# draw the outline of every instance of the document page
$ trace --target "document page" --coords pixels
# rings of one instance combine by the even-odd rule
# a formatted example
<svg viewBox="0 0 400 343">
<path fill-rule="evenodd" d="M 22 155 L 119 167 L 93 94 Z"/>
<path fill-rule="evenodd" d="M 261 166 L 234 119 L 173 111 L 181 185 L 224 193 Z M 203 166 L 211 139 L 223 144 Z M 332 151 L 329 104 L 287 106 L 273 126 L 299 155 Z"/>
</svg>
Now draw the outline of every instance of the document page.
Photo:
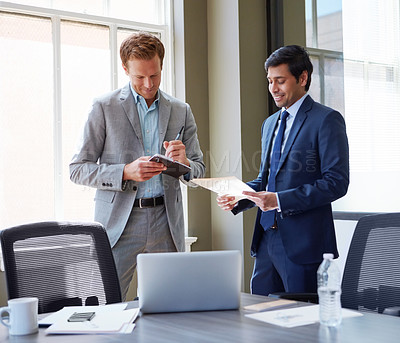
<svg viewBox="0 0 400 343">
<path fill-rule="evenodd" d="M 111 304 L 98 306 L 69 306 L 51 314 L 49 314 L 39 320 L 39 327 L 47 327 L 59 321 L 66 321 L 70 315 L 71 315 L 75 312 L 86 312 L 93 311 L 97 314 L 103 312 L 108 313 L 116 311 L 121 312 L 126 309 L 128 303 L 119 303 L 115 304 Z"/>
<path fill-rule="evenodd" d="M 294 308 L 279 310 L 261 312 L 250 314 L 244 315 L 249 318 L 255 319 L 263 322 L 285 327 L 293 327 L 312 324 L 318 322 L 319 322 L 319 305 L 312 305 L 308 306 L 303 306 Z M 343 319 L 351 317 L 362 316 L 362 313 L 346 309 L 342 309 L 342 317 Z"/>
<path fill-rule="evenodd" d="M 236 197 L 234 202 L 243 199 L 247 197 L 241 193 L 244 191 L 255 192 L 252 188 L 245 183 L 234 176 L 228 176 L 230 177 L 210 178 L 195 178 L 190 181 L 200 186 L 216 193 L 219 195 L 227 195 Z"/>
<path fill-rule="evenodd" d="M 135 325 L 133 323 L 137 317 L 139 312 L 139 308 L 129 309 L 129 310 L 105 312 L 105 311 L 96 312 L 94 318 L 89 321 L 77 322 L 71 322 L 65 319 L 59 320 L 46 329 L 46 334 L 102 334 L 125 333 L 131 333 Z M 84 311 L 84 306 L 83 308 L 79 311 Z"/>
</svg>

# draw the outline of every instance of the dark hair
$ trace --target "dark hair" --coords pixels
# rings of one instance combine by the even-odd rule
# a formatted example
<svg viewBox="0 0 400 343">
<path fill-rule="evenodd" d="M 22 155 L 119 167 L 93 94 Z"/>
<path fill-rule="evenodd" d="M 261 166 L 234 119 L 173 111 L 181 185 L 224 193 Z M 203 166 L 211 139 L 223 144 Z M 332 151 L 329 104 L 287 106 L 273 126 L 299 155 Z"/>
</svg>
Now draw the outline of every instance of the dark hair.
<svg viewBox="0 0 400 343">
<path fill-rule="evenodd" d="M 123 65 L 127 66 L 127 62 L 131 59 L 137 59 L 150 60 L 157 54 L 160 59 L 161 65 L 162 67 L 165 50 L 162 42 L 155 36 L 146 32 L 139 32 L 131 35 L 125 39 L 122 43 L 120 47 L 120 55 Z"/>
<path fill-rule="evenodd" d="M 307 92 L 311 83 L 311 75 L 313 71 L 313 66 L 311 62 L 307 51 L 303 47 L 296 45 L 288 45 L 280 48 L 274 51 L 267 59 L 265 63 L 265 69 L 268 73 L 268 68 L 276 66 L 283 64 L 287 64 L 290 72 L 296 79 L 299 82 L 299 78 L 303 71 L 307 71 L 308 77 L 305 89 Z"/>
</svg>

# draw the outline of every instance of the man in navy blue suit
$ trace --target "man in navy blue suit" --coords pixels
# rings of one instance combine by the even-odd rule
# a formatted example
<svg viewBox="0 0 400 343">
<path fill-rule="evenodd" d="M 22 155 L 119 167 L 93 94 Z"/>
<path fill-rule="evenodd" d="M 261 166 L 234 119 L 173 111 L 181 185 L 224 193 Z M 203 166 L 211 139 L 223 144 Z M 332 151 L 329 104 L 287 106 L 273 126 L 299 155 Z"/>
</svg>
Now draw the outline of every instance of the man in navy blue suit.
<svg viewBox="0 0 400 343">
<path fill-rule="evenodd" d="M 317 288 L 316 274 L 324 252 L 328 252 L 338 256 L 331 203 L 345 195 L 349 184 L 349 158 L 348 143 L 344 119 L 340 113 L 313 100 L 307 93 L 310 86 L 313 67 L 306 50 L 296 45 L 283 47 L 272 53 L 265 63 L 270 92 L 276 104 L 281 110 L 267 118 L 262 125 L 262 147 L 261 164 L 258 177 L 248 184 L 255 192 L 243 192 L 248 198 L 234 204 L 234 198 L 227 196 L 217 196 L 218 206 L 235 214 L 258 205 L 258 210 L 251 249 L 252 254 L 255 258 L 253 274 L 251 280 L 251 290 L 253 294 L 267 295 L 274 292 L 316 292 Z"/>
</svg>

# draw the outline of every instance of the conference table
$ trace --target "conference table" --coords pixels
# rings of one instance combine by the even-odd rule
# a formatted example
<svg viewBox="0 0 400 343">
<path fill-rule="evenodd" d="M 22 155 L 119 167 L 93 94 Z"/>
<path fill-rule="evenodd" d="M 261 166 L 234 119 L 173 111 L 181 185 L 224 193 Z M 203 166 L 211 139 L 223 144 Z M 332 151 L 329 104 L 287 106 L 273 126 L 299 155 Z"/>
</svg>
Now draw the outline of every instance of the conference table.
<svg viewBox="0 0 400 343">
<path fill-rule="evenodd" d="M 269 324 L 245 317 L 250 312 L 243 309 L 244 306 L 264 302 L 277 300 L 272 298 L 241 293 L 241 310 L 152 314 L 141 314 L 136 320 L 136 328 L 129 334 L 91 335 L 45 335 L 45 329 L 40 328 L 38 333 L 25 336 L 9 336 L 7 328 L 0 324 L 0 342 L 29 343 L 63 343 L 76 342 L 92 343 L 115 342 L 140 342 L 144 343 L 173 342 L 248 342 L 253 343 L 264 342 L 314 342 L 355 343 L 359 342 L 368 343 L 400 342 L 400 317 L 394 317 L 386 315 L 371 313 L 363 313 L 363 316 L 348 318 L 344 318 L 340 326 L 333 328 L 328 328 L 317 323 L 289 328 Z M 305 303 L 294 303 L 290 307 L 309 306 Z M 137 301 L 129 302 L 129 307 L 138 307 Z"/>
</svg>

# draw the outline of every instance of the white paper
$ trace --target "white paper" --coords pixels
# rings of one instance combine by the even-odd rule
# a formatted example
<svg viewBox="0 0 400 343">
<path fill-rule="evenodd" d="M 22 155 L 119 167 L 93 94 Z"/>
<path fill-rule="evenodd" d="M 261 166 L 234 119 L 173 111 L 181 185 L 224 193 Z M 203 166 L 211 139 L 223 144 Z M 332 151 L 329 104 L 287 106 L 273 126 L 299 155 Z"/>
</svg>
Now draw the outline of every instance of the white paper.
<svg viewBox="0 0 400 343">
<path fill-rule="evenodd" d="M 245 315 L 246 317 L 254 319 L 271 324 L 277 325 L 290 328 L 298 326 L 307 325 L 319 322 L 319 305 L 311 305 L 309 306 L 303 306 L 289 309 L 269 311 L 250 314 Z M 362 313 L 346 309 L 342 309 L 342 318 L 354 317 L 358 316 L 362 316 Z"/>
<path fill-rule="evenodd" d="M 136 324 L 132 323 L 126 323 L 118 333 L 121 334 L 128 334 L 132 333 L 133 329 L 134 329 Z"/>
<path fill-rule="evenodd" d="M 41 319 L 38 322 L 40 326 L 49 326 L 58 321 L 62 320 L 66 320 L 75 312 L 94 312 L 97 314 L 103 312 L 109 313 L 115 311 L 123 311 L 127 307 L 127 303 L 118 303 L 114 304 L 95 306 L 68 306 Z"/>
<path fill-rule="evenodd" d="M 256 192 L 252 188 L 238 178 L 234 176 L 228 176 L 230 177 L 210 178 L 196 178 L 190 181 L 202 187 L 212 191 L 220 195 L 226 195 L 235 197 L 235 202 L 236 202 L 247 197 L 241 193 L 244 191 Z"/>
<path fill-rule="evenodd" d="M 137 308 L 127 310 L 107 312 L 103 311 L 97 312 L 93 319 L 89 321 L 79 322 L 69 322 L 66 320 L 59 320 L 45 330 L 46 334 L 95 334 L 128 333 L 132 332 L 134 325 L 132 327 L 132 322 L 136 319 L 139 312 L 139 308 Z"/>
<path fill-rule="evenodd" d="M 293 300 L 281 299 L 280 299 L 272 301 L 259 303 L 251 305 L 245 306 L 244 305 L 243 310 L 250 311 L 258 312 L 262 311 L 269 310 L 280 307 L 294 304 L 297 302 Z"/>
</svg>

